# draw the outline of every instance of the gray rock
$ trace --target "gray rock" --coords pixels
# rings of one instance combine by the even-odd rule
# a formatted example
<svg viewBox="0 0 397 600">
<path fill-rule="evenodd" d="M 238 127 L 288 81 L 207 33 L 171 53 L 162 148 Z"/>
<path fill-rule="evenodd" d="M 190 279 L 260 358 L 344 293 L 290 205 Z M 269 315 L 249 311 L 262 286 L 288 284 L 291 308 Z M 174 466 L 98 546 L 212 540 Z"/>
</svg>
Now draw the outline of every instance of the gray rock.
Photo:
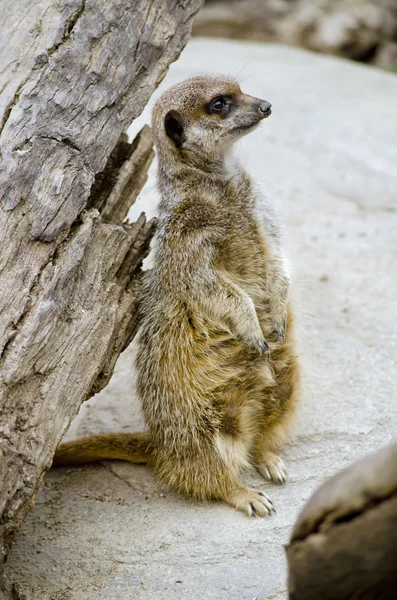
<svg viewBox="0 0 397 600">
<path fill-rule="evenodd" d="M 304 376 L 302 401 L 293 441 L 282 454 L 289 468 L 290 481 L 282 488 L 264 482 L 254 473 L 247 473 L 246 481 L 267 491 L 276 504 L 278 515 L 267 520 L 250 519 L 223 504 L 215 502 L 200 504 L 161 488 L 147 467 L 113 462 L 73 469 L 53 470 L 46 476 L 35 506 L 17 537 L 8 564 L 7 574 L 24 600 L 187 600 L 271 600 L 285 599 L 287 586 L 284 548 L 298 513 L 316 488 L 344 466 L 389 442 L 396 434 L 397 417 L 395 363 L 397 346 L 396 322 L 397 290 L 393 276 L 397 251 L 397 150 L 395 145 L 397 77 L 360 65 L 279 46 L 193 39 L 162 84 L 161 89 L 198 72 L 212 71 L 238 75 L 244 90 L 273 102 L 273 116 L 241 143 L 240 152 L 254 174 L 263 178 L 268 195 L 275 200 L 285 224 L 285 237 L 291 261 Z M 74 437 L 101 431 L 134 430 L 143 426 L 133 392 L 130 348 L 121 358 L 110 386 L 83 407 L 69 434 Z M 133 210 L 135 215 L 144 207 L 151 216 L 157 200 L 153 175 Z M 131 130 L 135 132 L 148 117 L 147 109 Z"/>
<path fill-rule="evenodd" d="M 290 543 L 287 547 L 289 592 L 291 600 L 349 600 L 356 598 L 371 600 L 392 600 L 396 597 L 397 575 L 395 550 L 397 545 L 397 442 L 367 456 L 333 476 L 315 492 L 303 509 L 294 526 Z"/>
</svg>

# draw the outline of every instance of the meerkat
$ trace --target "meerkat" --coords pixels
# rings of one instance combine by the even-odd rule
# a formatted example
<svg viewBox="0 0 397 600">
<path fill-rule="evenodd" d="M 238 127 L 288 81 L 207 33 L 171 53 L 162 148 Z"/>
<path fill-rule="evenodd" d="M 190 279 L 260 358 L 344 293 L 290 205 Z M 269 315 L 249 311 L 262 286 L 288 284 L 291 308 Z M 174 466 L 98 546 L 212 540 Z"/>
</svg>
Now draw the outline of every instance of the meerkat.
<svg viewBox="0 0 397 600">
<path fill-rule="evenodd" d="M 158 160 L 159 220 L 152 268 L 146 273 L 141 306 L 141 322 L 136 360 L 137 387 L 149 433 L 100 435 L 60 445 L 55 457 L 55 465 L 78 463 L 107 458 L 151 463 L 160 479 L 175 489 L 200 499 L 211 498 L 220 499 L 251 516 L 266 516 L 274 511 L 272 502 L 263 491 L 248 488 L 240 478 L 245 467 L 254 465 L 265 479 L 278 483 L 286 482 L 285 466 L 277 451 L 287 439 L 299 394 L 299 371 L 292 329 L 293 320 L 289 302 L 289 279 L 282 251 L 279 225 L 271 207 L 255 183 L 233 157 L 232 145 L 255 128 L 271 114 L 271 103 L 242 93 L 238 84 L 230 77 L 198 76 L 176 85 L 161 95 L 153 110 L 152 125 Z"/>
</svg>

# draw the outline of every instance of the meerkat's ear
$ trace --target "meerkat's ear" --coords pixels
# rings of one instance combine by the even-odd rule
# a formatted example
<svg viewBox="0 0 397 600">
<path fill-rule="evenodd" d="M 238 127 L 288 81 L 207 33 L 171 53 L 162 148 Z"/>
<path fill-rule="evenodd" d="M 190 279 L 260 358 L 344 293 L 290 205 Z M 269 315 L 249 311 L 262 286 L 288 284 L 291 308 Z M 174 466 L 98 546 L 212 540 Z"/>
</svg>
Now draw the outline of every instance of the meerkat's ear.
<svg viewBox="0 0 397 600">
<path fill-rule="evenodd" d="M 170 110 L 165 116 L 164 121 L 164 125 L 165 131 L 167 135 L 174 143 L 177 148 L 181 147 L 184 142 L 186 138 L 184 132 L 184 127 L 181 114 L 174 110 Z"/>
</svg>

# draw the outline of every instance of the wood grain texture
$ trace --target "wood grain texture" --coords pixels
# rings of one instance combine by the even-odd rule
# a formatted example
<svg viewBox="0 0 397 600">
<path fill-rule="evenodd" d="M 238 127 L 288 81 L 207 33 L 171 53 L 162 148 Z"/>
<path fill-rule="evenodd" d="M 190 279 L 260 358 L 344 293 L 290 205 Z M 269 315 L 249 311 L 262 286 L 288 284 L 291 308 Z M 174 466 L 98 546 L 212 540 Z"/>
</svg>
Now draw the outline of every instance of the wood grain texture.
<svg viewBox="0 0 397 600">
<path fill-rule="evenodd" d="M 0 540 L 2 559 L 7 553 L 10 539 L 31 505 L 44 472 L 50 465 L 55 448 L 83 401 L 108 383 L 117 357 L 134 335 L 141 262 L 146 254 L 155 227 L 142 216 L 135 224 L 121 224 L 142 186 L 153 154 L 150 132 L 146 128 L 130 146 L 121 133 L 141 112 L 172 61 L 176 59 L 189 38 L 192 20 L 203 0 L 111 0 L 41 0 L 3 0 L 1 8 L 7 39 L 0 52 L 0 484 Z"/>
</svg>

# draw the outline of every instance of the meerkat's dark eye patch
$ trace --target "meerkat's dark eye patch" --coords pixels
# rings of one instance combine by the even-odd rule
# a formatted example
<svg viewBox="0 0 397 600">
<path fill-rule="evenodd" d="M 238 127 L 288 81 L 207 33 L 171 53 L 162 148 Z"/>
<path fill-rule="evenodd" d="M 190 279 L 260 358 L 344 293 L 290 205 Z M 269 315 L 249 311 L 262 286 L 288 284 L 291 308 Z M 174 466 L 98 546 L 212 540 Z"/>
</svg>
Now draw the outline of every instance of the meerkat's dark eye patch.
<svg viewBox="0 0 397 600">
<path fill-rule="evenodd" d="M 206 110 L 208 114 L 217 114 L 224 117 L 229 113 L 231 108 L 234 104 L 232 96 L 226 95 L 221 96 L 217 96 L 210 101 L 206 106 Z"/>
<path fill-rule="evenodd" d="M 171 110 L 165 116 L 164 121 L 164 125 L 165 131 L 167 135 L 174 143 L 177 148 L 181 147 L 185 140 L 184 127 L 181 115 L 177 111 Z"/>
</svg>

